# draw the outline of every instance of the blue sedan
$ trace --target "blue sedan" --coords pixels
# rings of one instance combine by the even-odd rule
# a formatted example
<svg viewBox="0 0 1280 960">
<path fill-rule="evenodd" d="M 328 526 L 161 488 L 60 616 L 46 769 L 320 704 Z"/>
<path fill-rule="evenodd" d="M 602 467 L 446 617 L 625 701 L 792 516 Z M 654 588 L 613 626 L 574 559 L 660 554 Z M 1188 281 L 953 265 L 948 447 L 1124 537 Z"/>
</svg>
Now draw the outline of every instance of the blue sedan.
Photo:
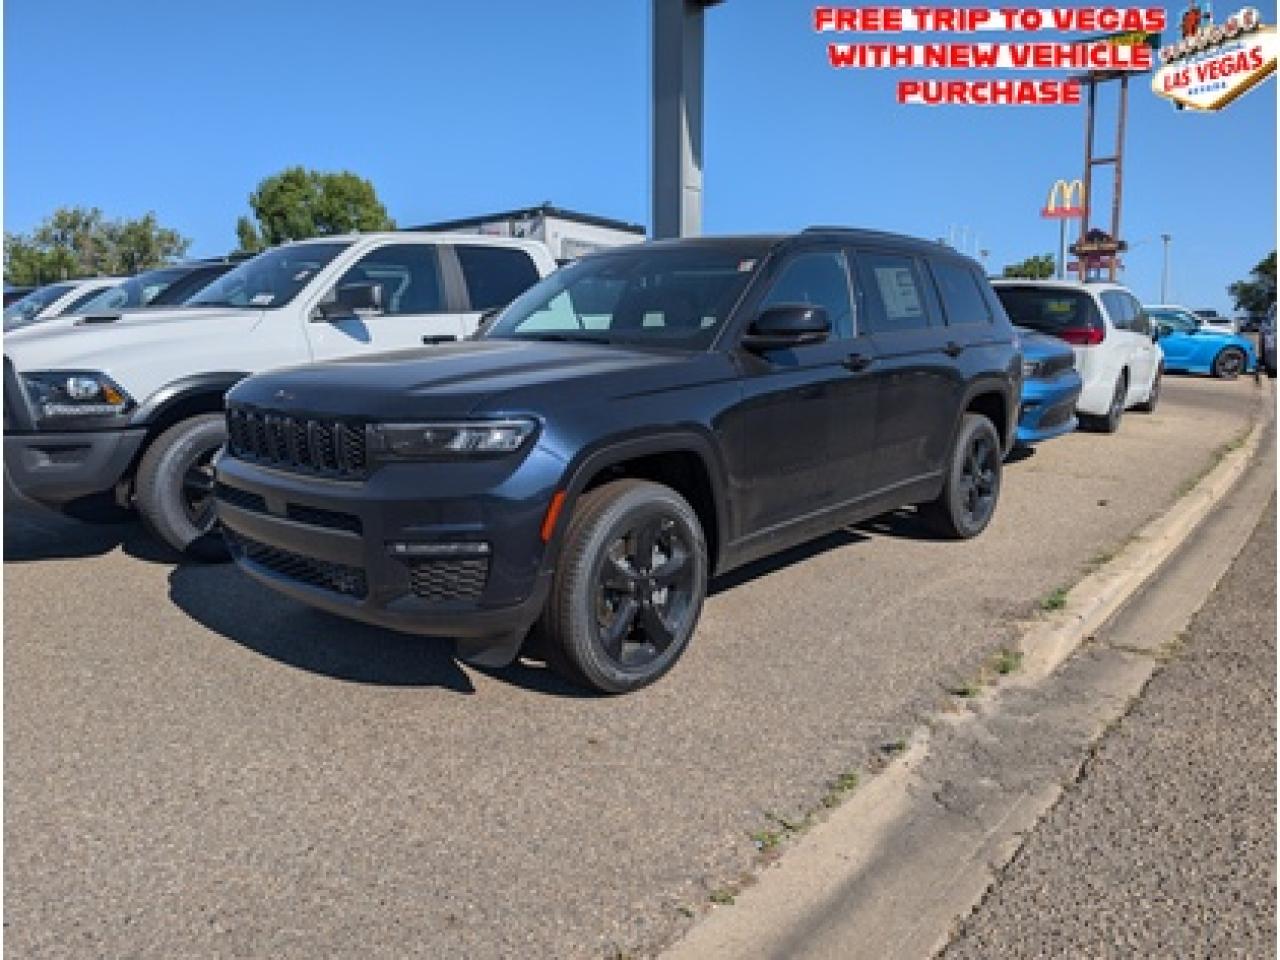
<svg viewBox="0 0 1280 960">
<path fill-rule="evenodd" d="M 1071 347 L 1058 338 L 1037 333 L 1025 328 L 1018 328 L 1023 352 L 1023 383 L 1016 439 L 1019 444 L 1030 444 L 1053 438 L 1074 430 L 1077 425 L 1075 410 L 1082 388 L 1082 380 L 1074 365 L 1074 353 Z"/>
<path fill-rule="evenodd" d="M 1207 374 L 1224 379 L 1233 379 L 1240 374 L 1257 370 L 1257 353 L 1254 343 L 1248 338 L 1203 325 L 1192 311 L 1176 306 L 1154 306 L 1143 308 L 1153 322 L 1159 336 L 1159 343 L 1164 355 L 1164 366 L 1167 371 Z"/>
</svg>

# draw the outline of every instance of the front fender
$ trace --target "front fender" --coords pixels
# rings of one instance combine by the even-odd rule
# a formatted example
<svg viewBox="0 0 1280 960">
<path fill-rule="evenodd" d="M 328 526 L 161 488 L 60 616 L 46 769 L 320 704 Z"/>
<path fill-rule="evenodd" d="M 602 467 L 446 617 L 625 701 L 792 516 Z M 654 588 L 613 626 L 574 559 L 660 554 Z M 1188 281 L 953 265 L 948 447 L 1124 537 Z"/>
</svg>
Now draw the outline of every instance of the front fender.
<svg viewBox="0 0 1280 960">
<path fill-rule="evenodd" d="M 716 556 L 710 558 L 712 570 L 717 568 L 724 543 L 730 538 L 728 512 L 724 492 L 727 488 L 727 469 L 718 445 L 708 431 L 699 425 L 689 425 L 678 428 L 652 432 L 633 433 L 603 438 L 587 446 L 569 462 L 557 491 L 565 496 L 543 559 L 543 572 L 555 567 L 569 516 L 588 483 L 603 470 L 629 460 L 665 453 L 688 453 L 698 457 L 708 475 L 718 534 Z"/>
<path fill-rule="evenodd" d="M 130 420 L 130 426 L 147 426 L 163 418 L 165 414 L 175 406 L 194 396 L 215 392 L 222 396 L 249 373 L 241 371 L 219 371 L 191 375 L 171 382 L 156 390 L 141 403 Z"/>
</svg>

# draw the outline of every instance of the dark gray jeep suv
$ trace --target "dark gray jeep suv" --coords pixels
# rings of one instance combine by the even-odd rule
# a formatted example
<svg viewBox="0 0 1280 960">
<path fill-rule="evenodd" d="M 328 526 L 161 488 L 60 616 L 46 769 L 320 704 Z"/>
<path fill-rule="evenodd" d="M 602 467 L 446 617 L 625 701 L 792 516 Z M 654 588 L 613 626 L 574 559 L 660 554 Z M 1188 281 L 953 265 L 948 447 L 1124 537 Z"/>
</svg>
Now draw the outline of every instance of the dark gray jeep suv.
<svg viewBox="0 0 1280 960">
<path fill-rule="evenodd" d="M 1003 456 L 1013 441 L 1022 371 L 1017 337 L 977 264 L 940 245 L 884 233 L 822 228 L 788 236 L 705 238 L 624 247 L 583 259 L 532 287 L 504 310 L 473 341 L 271 372 L 245 379 L 228 394 L 229 443 L 217 463 L 217 508 L 233 553 L 243 570 L 290 597 L 335 613 L 415 633 L 454 638 L 464 661 L 495 667 L 530 649 L 578 682 L 611 693 L 639 688 L 668 670 L 690 641 L 711 576 L 847 524 L 914 503 L 944 535 L 963 538 L 981 533 L 996 509 Z"/>
</svg>

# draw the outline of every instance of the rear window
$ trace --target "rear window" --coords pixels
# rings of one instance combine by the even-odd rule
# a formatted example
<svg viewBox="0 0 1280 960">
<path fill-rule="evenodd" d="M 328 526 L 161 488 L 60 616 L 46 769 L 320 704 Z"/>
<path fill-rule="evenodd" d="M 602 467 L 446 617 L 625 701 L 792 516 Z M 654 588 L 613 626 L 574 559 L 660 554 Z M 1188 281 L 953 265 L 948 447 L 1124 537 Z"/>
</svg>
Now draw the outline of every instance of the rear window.
<svg viewBox="0 0 1280 960">
<path fill-rule="evenodd" d="M 1058 335 L 1064 330 L 1097 327 L 1100 323 L 1092 296 L 1082 291 L 1063 289 L 999 285 L 995 287 L 996 293 L 1011 321 L 1016 325 L 1051 335 Z"/>
<path fill-rule="evenodd" d="M 482 311 L 505 306 L 538 281 L 540 277 L 530 256 L 522 250 L 502 247 L 460 245 L 455 248 L 468 291 L 471 310 Z"/>
</svg>

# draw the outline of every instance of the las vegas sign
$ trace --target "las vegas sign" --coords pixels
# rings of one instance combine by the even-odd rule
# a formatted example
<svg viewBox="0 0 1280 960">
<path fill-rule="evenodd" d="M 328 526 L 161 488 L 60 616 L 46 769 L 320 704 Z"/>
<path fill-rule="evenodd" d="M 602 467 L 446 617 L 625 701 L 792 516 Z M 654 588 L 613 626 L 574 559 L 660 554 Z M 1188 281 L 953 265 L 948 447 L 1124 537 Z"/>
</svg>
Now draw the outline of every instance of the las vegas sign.
<svg viewBox="0 0 1280 960">
<path fill-rule="evenodd" d="M 1203 26 L 1193 35 L 1160 50 L 1162 64 L 1152 77 L 1152 88 L 1155 93 L 1173 101 L 1178 107 L 1199 111 L 1219 111 L 1275 73 L 1280 44 L 1275 27 L 1261 25 L 1258 10 L 1247 6 L 1222 23 Z"/>
</svg>

